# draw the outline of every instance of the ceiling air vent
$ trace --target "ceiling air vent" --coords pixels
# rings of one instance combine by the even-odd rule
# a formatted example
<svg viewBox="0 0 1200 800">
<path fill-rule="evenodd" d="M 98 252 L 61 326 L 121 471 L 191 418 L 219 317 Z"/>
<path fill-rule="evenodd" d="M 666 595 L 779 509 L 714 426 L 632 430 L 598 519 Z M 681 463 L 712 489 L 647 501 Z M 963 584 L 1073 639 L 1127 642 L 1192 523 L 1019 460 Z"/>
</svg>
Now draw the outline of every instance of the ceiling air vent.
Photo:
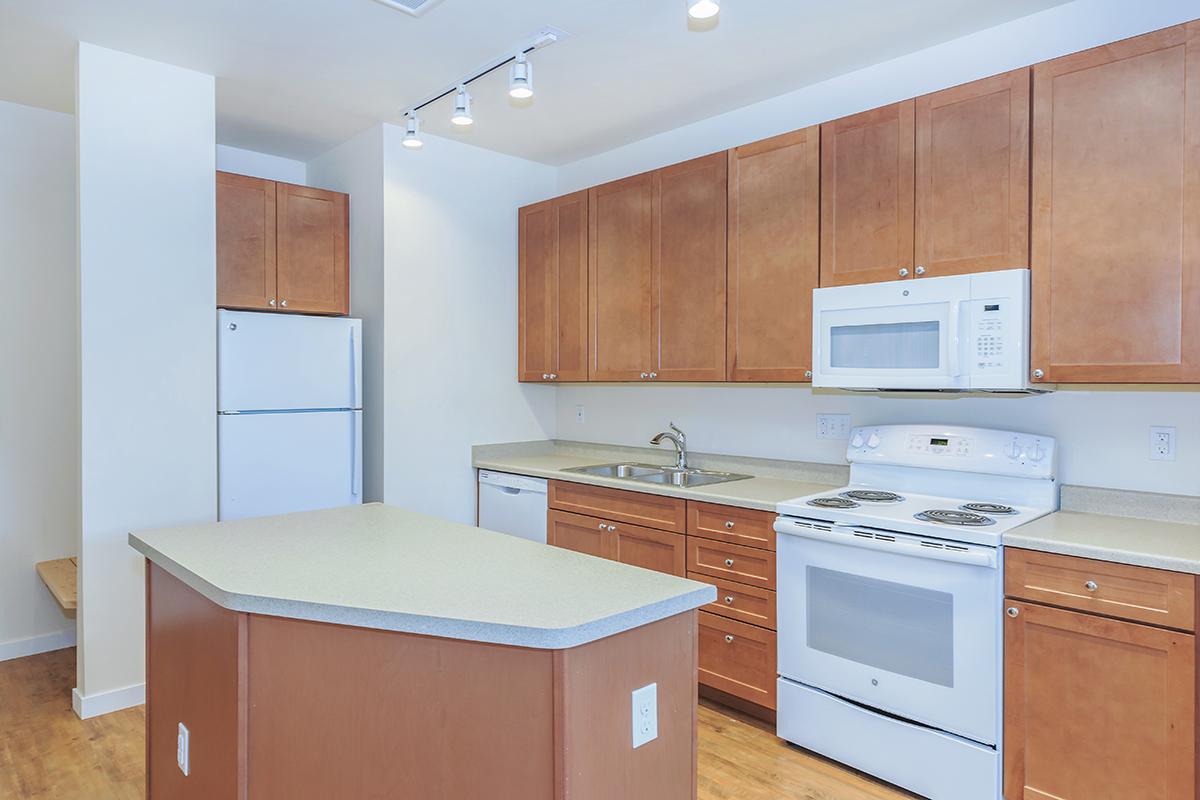
<svg viewBox="0 0 1200 800">
<path fill-rule="evenodd" d="M 375 0 L 384 5 L 404 12 L 413 16 L 419 16 L 425 13 L 432 7 L 438 4 L 442 0 Z"/>
</svg>

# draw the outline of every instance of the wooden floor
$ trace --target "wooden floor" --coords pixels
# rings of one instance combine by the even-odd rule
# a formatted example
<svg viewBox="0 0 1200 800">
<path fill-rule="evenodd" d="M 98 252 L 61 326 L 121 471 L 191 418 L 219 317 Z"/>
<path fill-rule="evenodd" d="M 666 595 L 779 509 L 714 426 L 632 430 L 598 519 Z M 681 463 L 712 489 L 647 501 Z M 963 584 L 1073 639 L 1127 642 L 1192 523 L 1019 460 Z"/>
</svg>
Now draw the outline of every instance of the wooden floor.
<svg viewBox="0 0 1200 800">
<path fill-rule="evenodd" d="M 0 799 L 49 798 L 56 800 L 124 800 L 144 797 L 144 712 L 142 706 L 81 722 L 71 710 L 70 693 L 75 683 L 75 650 L 69 649 L 0 663 Z M 699 711 L 699 800 L 903 800 L 911 796 L 780 741 L 768 726 L 704 700 Z"/>
</svg>

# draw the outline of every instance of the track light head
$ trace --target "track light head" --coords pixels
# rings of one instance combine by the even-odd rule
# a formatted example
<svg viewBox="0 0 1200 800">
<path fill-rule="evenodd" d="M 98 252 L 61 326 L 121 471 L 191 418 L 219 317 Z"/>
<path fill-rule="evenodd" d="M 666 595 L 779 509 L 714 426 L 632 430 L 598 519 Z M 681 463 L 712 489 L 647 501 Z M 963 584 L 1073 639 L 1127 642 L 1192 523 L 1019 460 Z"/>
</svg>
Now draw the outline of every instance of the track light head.
<svg viewBox="0 0 1200 800">
<path fill-rule="evenodd" d="M 420 137 L 420 120 L 415 112 L 409 112 L 406 130 L 402 140 L 402 145 L 407 148 L 412 149 L 419 149 L 423 146 L 423 142 Z"/>
<path fill-rule="evenodd" d="M 692 19 L 699 20 L 708 20 L 718 15 L 720 10 L 720 0 L 685 0 L 687 4 L 688 14 Z"/>
<path fill-rule="evenodd" d="M 451 117 L 451 122 L 456 125 L 465 127 L 472 125 L 474 121 L 471 110 L 471 96 L 467 91 L 465 85 L 460 85 L 456 95 L 454 112 Z"/>
<path fill-rule="evenodd" d="M 510 68 L 509 95 L 516 99 L 527 99 L 533 96 L 533 65 L 528 62 L 525 53 L 521 52 L 517 54 Z"/>
</svg>

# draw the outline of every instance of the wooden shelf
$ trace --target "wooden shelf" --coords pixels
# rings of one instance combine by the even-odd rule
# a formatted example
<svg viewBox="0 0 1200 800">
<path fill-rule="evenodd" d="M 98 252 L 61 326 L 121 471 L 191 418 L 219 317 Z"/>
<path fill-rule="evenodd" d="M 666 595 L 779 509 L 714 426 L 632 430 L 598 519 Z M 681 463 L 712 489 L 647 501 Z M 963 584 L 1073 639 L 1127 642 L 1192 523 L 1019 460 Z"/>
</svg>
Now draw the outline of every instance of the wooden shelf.
<svg viewBox="0 0 1200 800">
<path fill-rule="evenodd" d="M 37 563 L 36 568 L 38 574 L 44 582 L 51 593 L 64 611 L 73 611 L 77 609 L 77 557 L 70 557 Z"/>
</svg>

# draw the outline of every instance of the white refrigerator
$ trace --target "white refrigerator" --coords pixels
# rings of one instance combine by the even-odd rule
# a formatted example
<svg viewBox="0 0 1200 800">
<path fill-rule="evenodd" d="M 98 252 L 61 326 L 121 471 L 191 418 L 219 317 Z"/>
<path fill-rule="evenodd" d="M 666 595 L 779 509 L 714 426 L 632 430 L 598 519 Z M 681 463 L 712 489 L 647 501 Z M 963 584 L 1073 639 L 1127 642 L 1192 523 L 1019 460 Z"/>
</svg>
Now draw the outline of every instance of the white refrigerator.
<svg viewBox="0 0 1200 800">
<path fill-rule="evenodd" d="M 220 310 L 218 314 L 218 406 L 219 520 L 229 520 L 350 505 L 362 502 L 361 320 Z"/>
</svg>

